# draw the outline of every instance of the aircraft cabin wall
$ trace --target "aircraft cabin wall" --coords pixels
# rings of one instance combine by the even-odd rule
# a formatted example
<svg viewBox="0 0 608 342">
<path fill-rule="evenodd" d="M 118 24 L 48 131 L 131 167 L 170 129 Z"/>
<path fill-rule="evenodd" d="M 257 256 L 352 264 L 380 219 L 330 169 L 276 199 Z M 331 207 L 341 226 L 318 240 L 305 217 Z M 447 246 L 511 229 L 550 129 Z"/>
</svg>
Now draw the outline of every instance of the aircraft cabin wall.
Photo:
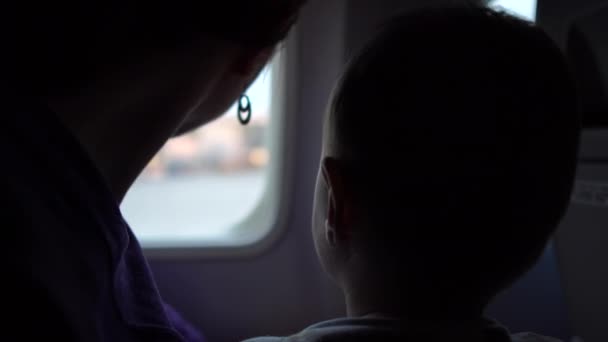
<svg viewBox="0 0 608 342">
<path fill-rule="evenodd" d="M 276 234 L 246 252 L 224 248 L 217 253 L 173 251 L 170 256 L 149 251 L 150 261 L 164 299 L 179 309 L 188 319 L 201 328 L 210 341 L 232 341 L 258 335 L 281 335 L 293 333 L 314 322 L 345 315 L 341 295 L 325 275 L 317 262 L 310 231 L 313 192 L 320 151 L 322 119 L 330 91 L 348 57 L 365 42 L 380 22 L 405 6 L 416 6 L 426 1 L 399 1 L 334 0 L 330 1 L 311 1 L 303 10 L 296 28 L 284 46 L 281 59 L 284 68 L 279 86 L 286 89 L 280 102 L 285 116 L 283 141 L 284 147 L 281 177 L 285 177 L 281 209 Z M 596 314 L 606 313 L 607 304 L 593 312 L 584 312 L 576 304 L 588 284 L 572 282 L 570 278 L 580 276 L 592 257 L 578 258 L 579 245 L 565 247 L 560 243 L 558 247 L 560 266 L 568 270 L 560 277 L 554 248 L 550 246 L 539 264 L 511 289 L 498 297 L 487 313 L 510 326 L 513 331 L 529 330 L 566 339 L 583 331 L 590 332 L 588 341 L 608 341 L 608 339 L 591 339 L 598 327 L 586 326 L 584 321 Z M 563 277 L 568 291 L 568 312 L 561 283 Z M 576 224 L 583 222 L 581 217 L 568 216 Z M 605 169 L 592 171 L 605 178 Z M 601 294 L 599 285 L 590 293 Z M 571 318 L 576 323 L 574 331 L 570 324 Z M 599 284 L 607 284 L 604 277 Z M 592 299 L 586 297 L 585 306 Z"/>
<path fill-rule="evenodd" d="M 559 230 L 556 239 L 559 266 L 564 287 L 571 321 L 575 332 L 586 341 L 594 342 L 608 341 L 608 265 L 608 192 L 608 126 L 587 128 L 583 134 L 577 178 L 572 204 Z M 589 53 L 594 56 L 582 56 L 573 62 L 575 72 L 582 68 L 590 74 L 578 75 L 584 85 L 583 115 L 591 113 L 599 114 L 605 124 L 608 119 L 608 2 L 604 0 L 569 1 L 565 0 L 541 0 L 539 4 L 539 21 L 564 49 L 568 49 L 568 33 L 572 24 L 576 23 L 589 44 Z M 587 100 L 587 92 L 601 87 L 596 99 Z M 591 81 L 600 83 L 590 89 L 586 86 Z M 588 103 L 593 104 L 593 108 L 589 108 Z M 586 65 L 575 65 L 582 62 Z"/>
</svg>

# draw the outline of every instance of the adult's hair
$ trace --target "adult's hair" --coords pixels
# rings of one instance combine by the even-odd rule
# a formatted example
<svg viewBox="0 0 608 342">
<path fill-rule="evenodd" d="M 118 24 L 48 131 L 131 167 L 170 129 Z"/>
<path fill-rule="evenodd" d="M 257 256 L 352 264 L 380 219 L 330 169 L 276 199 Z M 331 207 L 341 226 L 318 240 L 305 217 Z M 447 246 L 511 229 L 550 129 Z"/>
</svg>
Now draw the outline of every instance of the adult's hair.
<svg viewBox="0 0 608 342">
<path fill-rule="evenodd" d="M 491 297 L 522 274 L 536 261 L 564 213 L 569 201 L 574 176 L 579 135 L 579 120 L 575 89 L 561 51 L 541 29 L 526 21 L 483 7 L 430 8 L 405 13 L 390 21 L 380 32 L 349 64 L 334 93 L 325 133 L 329 142 L 328 153 L 342 160 L 352 178 L 352 189 L 370 223 L 361 240 L 373 255 L 409 260 L 407 268 L 418 267 L 429 283 L 456 292 L 468 291 L 473 296 Z"/>
<path fill-rule="evenodd" d="M 296 13 L 304 0 L 250 0 L 188 1 L 182 0 L 160 3 L 110 0 L 106 1 L 55 1 L 32 4 L 20 2 L 3 5 L 3 18 L 0 36 L 3 40 L 3 78 L 16 82 L 42 93 L 72 86 L 78 86 L 92 77 L 96 70 L 111 64 L 122 63 L 130 58 L 142 60 L 147 52 L 157 52 L 161 50 L 168 50 L 195 40 L 203 34 L 215 36 L 239 43 L 254 50 L 274 46 L 284 38 L 295 20 Z"/>
</svg>

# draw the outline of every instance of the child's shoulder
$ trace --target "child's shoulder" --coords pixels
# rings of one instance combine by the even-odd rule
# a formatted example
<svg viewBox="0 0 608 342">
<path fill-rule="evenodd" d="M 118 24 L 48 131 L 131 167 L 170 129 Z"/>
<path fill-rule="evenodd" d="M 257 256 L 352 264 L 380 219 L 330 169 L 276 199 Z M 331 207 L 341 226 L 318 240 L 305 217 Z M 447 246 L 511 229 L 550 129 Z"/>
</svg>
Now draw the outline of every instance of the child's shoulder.
<svg viewBox="0 0 608 342">
<path fill-rule="evenodd" d="M 512 340 L 512 342 L 562 342 L 562 340 L 555 338 L 541 335 L 529 332 L 525 332 L 521 333 L 511 334 Z"/>
<path fill-rule="evenodd" d="M 482 320 L 477 323 L 462 324 L 463 322 L 454 323 L 438 322 L 406 322 L 402 320 L 386 318 L 342 318 L 318 323 L 307 328 L 295 335 L 287 337 L 263 337 L 246 340 L 246 342 L 314 342 L 325 341 L 338 342 L 347 341 L 351 342 L 386 341 L 420 340 L 435 341 L 465 341 L 504 342 L 562 342 L 561 340 L 532 333 L 520 333 L 509 335 L 508 330 L 493 320 Z M 482 332 L 481 337 L 478 332 Z"/>
</svg>

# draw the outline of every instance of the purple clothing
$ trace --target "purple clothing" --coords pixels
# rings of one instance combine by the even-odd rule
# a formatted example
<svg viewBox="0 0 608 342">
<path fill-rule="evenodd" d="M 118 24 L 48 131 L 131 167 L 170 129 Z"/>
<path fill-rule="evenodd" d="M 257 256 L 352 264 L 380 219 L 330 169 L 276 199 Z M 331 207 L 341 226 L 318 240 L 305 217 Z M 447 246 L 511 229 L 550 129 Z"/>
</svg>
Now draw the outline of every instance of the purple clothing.
<svg viewBox="0 0 608 342">
<path fill-rule="evenodd" d="M 5 280 L 9 291 L 2 292 L 9 298 L 3 302 L 5 312 L 12 312 L 11 316 L 2 322 L 13 331 L 18 340 L 41 338 L 45 340 L 78 341 L 197 341 L 204 340 L 172 310 L 166 310 L 138 242 L 120 212 L 118 206 L 103 179 L 85 152 L 52 112 L 44 107 L 12 99 L 0 116 L 0 140 L 3 151 L 0 184 L 2 191 L 0 211 L 5 246 L 3 258 Z M 0 340 L 7 337 L 0 332 Z"/>
</svg>

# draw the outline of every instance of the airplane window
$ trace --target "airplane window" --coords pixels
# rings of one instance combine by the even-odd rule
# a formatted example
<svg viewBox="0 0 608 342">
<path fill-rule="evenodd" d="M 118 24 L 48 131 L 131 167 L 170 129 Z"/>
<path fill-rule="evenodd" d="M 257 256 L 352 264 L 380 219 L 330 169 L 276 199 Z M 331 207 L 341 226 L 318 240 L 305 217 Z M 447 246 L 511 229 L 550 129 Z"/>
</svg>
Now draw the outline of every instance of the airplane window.
<svg viewBox="0 0 608 342">
<path fill-rule="evenodd" d="M 186 135 L 171 139 L 151 161 L 128 193 L 121 206 L 123 214 L 144 247 L 185 247 L 209 245 L 217 245 L 219 241 L 229 241 L 236 227 L 254 216 L 254 212 L 266 208 L 260 204 L 264 196 L 271 154 L 269 147 L 269 124 L 271 120 L 271 88 L 274 60 L 265 69 L 246 92 L 250 99 L 252 108 L 252 119 L 245 127 L 238 121 L 236 104 L 222 116 L 213 122 Z"/>
<path fill-rule="evenodd" d="M 501 8 L 511 13 L 519 16 L 531 21 L 534 21 L 536 17 L 536 12 L 537 0 L 495 0 L 490 2 L 491 7 L 496 8 Z"/>
</svg>

